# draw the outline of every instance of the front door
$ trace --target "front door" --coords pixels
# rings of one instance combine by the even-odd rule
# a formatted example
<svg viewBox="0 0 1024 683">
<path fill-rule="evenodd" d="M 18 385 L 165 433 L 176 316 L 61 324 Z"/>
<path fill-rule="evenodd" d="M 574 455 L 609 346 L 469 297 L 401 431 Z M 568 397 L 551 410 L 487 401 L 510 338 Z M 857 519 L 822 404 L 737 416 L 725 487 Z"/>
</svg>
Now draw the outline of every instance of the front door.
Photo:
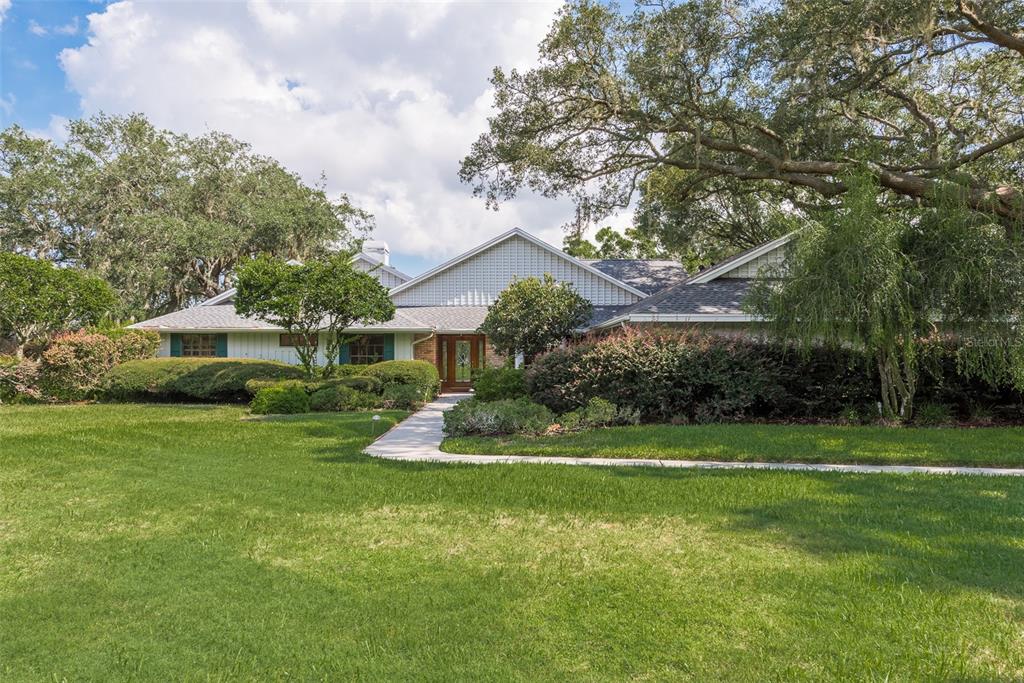
<svg viewBox="0 0 1024 683">
<path fill-rule="evenodd" d="M 467 391 L 471 388 L 472 372 L 474 368 L 481 367 L 483 358 L 484 346 L 484 335 L 441 335 L 439 347 L 439 369 L 442 382 L 442 389 L 446 391 Z"/>
</svg>

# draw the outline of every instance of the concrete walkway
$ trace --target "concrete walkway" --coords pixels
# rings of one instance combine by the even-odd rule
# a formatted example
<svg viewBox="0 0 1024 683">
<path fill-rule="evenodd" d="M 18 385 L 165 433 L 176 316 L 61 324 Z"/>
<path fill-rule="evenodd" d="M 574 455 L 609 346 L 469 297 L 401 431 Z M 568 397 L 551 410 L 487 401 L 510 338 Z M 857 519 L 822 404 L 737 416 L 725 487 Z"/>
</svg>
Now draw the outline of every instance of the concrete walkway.
<svg viewBox="0 0 1024 683">
<path fill-rule="evenodd" d="M 1024 468 L 1013 468 L 881 465 L 773 463 L 769 462 L 743 462 L 610 458 L 590 458 L 545 456 L 448 454 L 438 449 L 443 437 L 442 426 L 443 422 L 442 413 L 467 395 L 443 395 L 390 430 L 365 449 L 366 454 L 388 460 L 420 462 L 480 464 L 517 463 L 626 467 L 647 467 L 689 469 L 743 469 L 854 473 L 945 474 L 1003 476 L 1024 476 Z"/>
</svg>

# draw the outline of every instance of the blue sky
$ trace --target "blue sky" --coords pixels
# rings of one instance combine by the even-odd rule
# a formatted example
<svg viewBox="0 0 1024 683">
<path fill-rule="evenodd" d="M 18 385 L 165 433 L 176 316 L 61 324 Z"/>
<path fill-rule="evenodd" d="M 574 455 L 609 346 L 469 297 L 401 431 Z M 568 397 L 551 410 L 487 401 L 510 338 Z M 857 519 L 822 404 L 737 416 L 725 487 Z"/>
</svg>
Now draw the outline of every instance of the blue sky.
<svg viewBox="0 0 1024 683">
<path fill-rule="evenodd" d="M 85 40 L 86 14 L 102 10 L 102 5 L 86 0 L 71 1 L 50 0 L 43 2 L 14 2 L 6 11 L 0 31 L 0 95 L 6 104 L 0 111 L 0 121 L 5 126 L 16 123 L 30 129 L 43 130 L 48 128 L 52 115 L 73 118 L 80 114 L 79 97 L 66 87 L 65 76 L 58 62 L 58 55 L 63 48 L 80 46 Z"/>
<path fill-rule="evenodd" d="M 212 130 L 228 132 L 313 182 L 324 172 L 330 193 L 343 192 L 376 216 L 375 238 L 389 242 L 394 265 L 414 275 L 517 225 L 557 245 L 573 212 L 569 202 L 526 195 L 492 212 L 457 179 L 459 163 L 492 114 L 488 77 L 495 66 L 526 69 L 536 62 L 536 46 L 545 34 L 558 7 L 558 1 L 415 3 L 273 2 L 269 0 L 222 0 L 217 2 L 48 0 L 41 2 L 0 0 L 0 123 L 17 123 L 41 135 L 59 137 L 64 120 L 98 113 L 123 114 L 142 111 L 159 127 L 196 135 Z"/>
</svg>

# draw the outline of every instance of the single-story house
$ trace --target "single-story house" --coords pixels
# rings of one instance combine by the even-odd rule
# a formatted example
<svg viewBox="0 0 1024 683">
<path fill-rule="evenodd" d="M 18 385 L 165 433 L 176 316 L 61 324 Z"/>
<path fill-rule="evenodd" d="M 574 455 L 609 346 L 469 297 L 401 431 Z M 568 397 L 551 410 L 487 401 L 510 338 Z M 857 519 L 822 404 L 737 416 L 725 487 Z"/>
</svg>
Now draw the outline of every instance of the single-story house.
<svg viewBox="0 0 1024 683">
<path fill-rule="evenodd" d="M 744 328 L 752 319 L 741 310 L 741 302 L 759 268 L 782 261 L 789 236 L 747 251 L 690 276 L 682 265 L 674 261 L 621 259 L 599 260 L 577 259 L 518 228 L 490 240 L 414 278 L 390 266 L 388 245 L 378 241 L 367 242 L 353 264 L 376 275 L 388 290 L 397 310 L 393 319 L 383 324 L 352 327 L 345 332 L 359 337 L 342 348 L 340 363 L 366 364 L 388 359 L 422 359 L 437 365 L 445 390 L 468 389 L 472 368 L 503 363 L 478 330 L 490 305 L 513 279 L 550 274 L 557 280 L 570 283 L 595 306 L 588 330 L 604 330 L 623 325 L 706 325 L 718 330 Z M 234 288 L 194 306 L 132 325 L 160 333 L 159 356 L 209 356 L 266 359 L 297 363 L 293 340 L 282 329 L 264 321 L 238 315 L 233 305 Z"/>
</svg>

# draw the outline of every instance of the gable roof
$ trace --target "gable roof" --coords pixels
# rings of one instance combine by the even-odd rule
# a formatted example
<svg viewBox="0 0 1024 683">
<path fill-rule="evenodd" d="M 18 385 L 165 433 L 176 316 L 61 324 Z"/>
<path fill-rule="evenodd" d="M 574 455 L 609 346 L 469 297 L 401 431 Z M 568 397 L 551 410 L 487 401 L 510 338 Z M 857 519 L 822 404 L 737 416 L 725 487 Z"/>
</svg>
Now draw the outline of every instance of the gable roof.
<svg viewBox="0 0 1024 683">
<path fill-rule="evenodd" d="M 669 260 L 616 259 L 581 259 L 582 262 L 590 265 L 620 281 L 625 283 L 648 294 L 653 294 L 675 284 L 687 279 L 688 274 L 684 266 L 680 262 Z"/>
<path fill-rule="evenodd" d="M 404 273 L 371 257 L 364 253 L 359 253 L 352 257 L 352 263 L 361 260 L 373 266 L 391 274 L 403 281 L 407 281 L 412 277 Z M 215 296 L 198 303 L 197 306 L 211 306 L 218 305 L 231 300 L 237 292 L 237 288 L 233 287 Z M 299 264 L 300 261 L 290 260 L 288 264 Z"/>
<path fill-rule="evenodd" d="M 796 233 L 792 232 L 772 241 L 744 251 L 737 254 L 696 274 L 688 279 L 687 283 L 705 283 L 716 279 L 754 260 L 786 245 L 792 240 Z"/>
<path fill-rule="evenodd" d="M 405 282 L 413 277 L 362 252 L 353 257 L 353 261 L 362 261 L 373 266 L 374 269 L 378 269 L 388 273 Z"/>
<path fill-rule="evenodd" d="M 484 251 L 496 245 L 515 237 L 521 238 L 547 251 L 635 296 L 645 297 L 649 294 L 618 279 L 585 262 L 575 258 L 517 227 L 506 232 L 390 290 L 390 295 L 398 294 L 424 282 L 470 259 Z"/>
</svg>

